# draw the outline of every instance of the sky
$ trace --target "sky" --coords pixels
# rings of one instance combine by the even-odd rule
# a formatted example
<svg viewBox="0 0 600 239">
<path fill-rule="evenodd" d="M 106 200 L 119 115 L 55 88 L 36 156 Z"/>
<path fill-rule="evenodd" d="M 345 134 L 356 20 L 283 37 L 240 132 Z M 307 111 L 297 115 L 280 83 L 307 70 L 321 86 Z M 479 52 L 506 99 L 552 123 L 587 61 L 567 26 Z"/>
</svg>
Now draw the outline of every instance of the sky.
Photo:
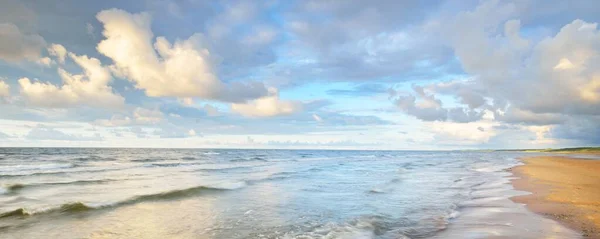
<svg viewBox="0 0 600 239">
<path fill-rule="evenodd" d="M 197 0 L 84 1 L 80 0 L 0 0 L 0 147 L 123 147 L 212 148 L 366 149 L 429 150 L 464 149 L 549 148 L 600 145 L 600 10 L 600 2 L 593 0 L 492 0 L 470 1 L 335 0 L 243 1 Z"/>
</svg>

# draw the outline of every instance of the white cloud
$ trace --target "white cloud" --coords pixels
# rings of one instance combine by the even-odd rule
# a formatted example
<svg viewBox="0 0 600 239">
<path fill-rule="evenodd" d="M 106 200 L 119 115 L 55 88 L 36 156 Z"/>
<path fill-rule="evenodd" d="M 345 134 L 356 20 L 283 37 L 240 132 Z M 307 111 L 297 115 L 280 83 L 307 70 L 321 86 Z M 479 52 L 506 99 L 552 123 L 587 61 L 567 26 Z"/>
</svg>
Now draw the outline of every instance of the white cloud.
<svg viewBox="0 0 600 239">
<path fill-rule="evenodd" d="M 0 59 L 10 62 L 18 62 L 23 60 L 36 61 L 40 58 L 42 49 L 46 43 L 42 37 L 36 34 L 28 34 L 20 31 L 18 27 L 11 23 L 0 23 Z"/>
<path fill-rule="evenodd" d="M 323 120 L 319 115 L 315 114 L 312 115 L 312 116 L 314 120 L 318 122 L 322 122 Z"/>
<path fill-rule="evenodd" d="M 142 108 L 139 107 L 134 110 L 133 115 L 136 122 L 140 124 L 155 124 L 160 122 L 163 118 L 163 114 L 161 111 Z"/>
<path fill-rule="evenodd" d="M 130 116 L 118 115 L 114 115 L 109 119 L 100 119 L 93 122 L 97 125 L 108 127 L 117 127 L 133 125 L 154 125 L 159 123 L 163 121 L 164 115 L 160 110 L 154 109 L 149 109 L 138 107 L 133 110 Z"/>
<path fill-rule="evenodd" d="M 475 86 L 483 90 L 485 94 L 496 102 L 506 102 L 511 106 L 536 114 L 553 113 L 572 115 L 600 114 L 600 43 L 600 33 L 596 23 L 590 23 L 580 20 L 575 20 L 563 26 L 558 33 L 536 42 L 520 37 L 520 21 L 512 19 L 517 15 L 518 10 L 514 4 L 500 1 L 484 1 L 475 10 L 460 13 L 443 27 L 451 46 L 465 71 L 475 79 Z M 496 31 L 503 26 L 504 32 Z"/>
<path fill-rule="evenodd" d="M 48 52 L 51 56 L 55 56 L 61 64 L 64 64 L 67 54 L 67 51 L 64 46 L 63 46 L 59 44 L 51 44 L 50 47 L 47 48 Z"/>
<path fill-rule="evenodd" d="M 71 59 L 84 70 L 84 74 L 80 75 L 74 75 L 59 67 L 58 72 L 63 81 L 63 85 L 59 87 L 48 82 L 32 81 L 28 78 L 22 78 L 18 81 L 21 88 L 21 94 L 26 98 L 28 102 L 36 106 L 57 108 L 70 107 L 84 105 L 98 107 L 118 108 L 124 105 L 124 98 L 112 92 L 112 88 L 108 84 L 112 79 L 109 70 L 103 67 L 98 59 L 88 57 L 84 55 L 80 56 L 70 53 Z"/>
<path fill-rule="evenodd" d="M 133 14 L 117 9 L 101 11 L 97 17 L 104 27 L 103 35 L 106 38 L 99 43 L 97 48 L 100 53 L 112 59 L 114 63 L 114 69 L 119 75 L 128 79 L 135 83 L 136 87 L 145 91 L 146 95 L 153 97 L 169 96 L 182 98 L 195 97 L 231 102 L 243 102 L 247 100 L 265 96 L 267 91 L 262 83 L 255 82 L 246 84 L 238 82 L 226 84 L 220 81 L 215 73 L 213 56 L 207 47 L 203 35 L 197 33 L 185 40 L 176 40 L 173 44 L 164 37 L 157 37 L 154 43 L 151 28 L 150 15 L 145 13 Z"/>
<path fill-rule="evenodd" d="M 53 63 L 53 61 L 48 57 L 43 57 L 36 60 L 36 63 L 42 66 L 46 67 L 50 67 Z"/>
<path fill-rule="evenodd" d="M 277 90 L 271 87 L 270 91 L 270 95 L 251 101 L 247 103 L 239 103 L 241 104 L 233 103 L 230 108 L 235 112 L 236 112 L 244 116 L 251 117 L 269 117 L 283 115 L 287 115 L 292 114 L 301 110 L 302 106 L 301 102 L 291 101 L 286 101 L 280 100 Z"/>
<path fill-rule="evenodd" d="M 426 123 L 426 128 L 435 134 L 433 139 L 436 144 L 443 145 L 479 145 L 487 142 L 496 135 L 496 133 L 493 127 L 496 123 L 488 121 L 481 122 L 464 123 L 442 122 L 430 122 Z"/>
<path fill-rule="evenodd" d="M 400 94 L 395 103 L 405 113 L 426 121 L 443 121 L 470 122 L 480 120 L 484 112 L 493 112 L 495 120 L 516 124 L 552 125 L 564 123 L 568 118 L 578 117 L 585 118 L 600 114 L 600 33 L 596 23 L 590 23 L 580 20 L 575 20 L 565 25 L 555 34 L 537 41 L 521 37 L 521 21 L 514 19 L 520 11 L 514 3 L 498 1 L 482 1 L 473 11 L 465 11 L 453 16 L 439 20 L 439 25 L 435 25 L 454 52 L 464 70 L 469 76 L 468 80 L 439 83 L 414 88 L 415 96 Z M 452 96 L 465 107 L 444 108 L 440 99 L 435 94 Z"/>
<path fill-rule="evenodd" d="M 94 25 L 89 24 L 91 23 L 86 23 L 86 30 L 87 34 L 93 38 L 95 35 L 95 30 L 93 26 Z"/>
<path fill-rule="evenodd" d="M 94 122 L 96 124 L 101 126 L 110 127 L 118 127 L 123 126 L 130 125 L 132 122 L 131 118 L 119 115 L 115 115 L 108 119 L 99 119 Z"/>
<path fill-rule="evenodd" d="M 6 81 L 2 80 L 4 79 L 0 77 L 0 98 L 6 98 L 10 96 L 10 86 L 4 82 Z"/>
<path fill-rule="evenodd" d="M 221 112 L 219 112 L 219 109 L 211 105 L 207 104 L 205 104 L 203 108 L 205 112 L 206 112 L 208 116 L 220 116 L 221 114 Z"/>
<path fill-rule="evenodd" d="M 33 140 L 50 140 L 73 141 L 102 141 L 103 139 L 99 134 L 95 134 L 91 136 L 72 134 L 68 134 L 58 130 L 42 125 L 38 125 L 29 132 L 25 137 L 25 138 Z"/>
</svg>

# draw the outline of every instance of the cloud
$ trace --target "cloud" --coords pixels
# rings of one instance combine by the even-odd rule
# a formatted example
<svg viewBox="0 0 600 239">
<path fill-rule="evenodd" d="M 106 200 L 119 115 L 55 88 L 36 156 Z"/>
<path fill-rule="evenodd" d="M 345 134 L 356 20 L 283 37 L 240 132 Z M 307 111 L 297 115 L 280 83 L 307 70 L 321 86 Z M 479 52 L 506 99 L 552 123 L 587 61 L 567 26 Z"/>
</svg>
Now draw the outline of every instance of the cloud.
<svg viewBox="0 0 600 239">
<path fill-rule="evenodd" d="M 307 74 L 315 73 L 314 77 L 320 78 L 325 74 L 328 79 L 344 81 L 370 81 L 374 79 L 382 81 L 402 81 L 442 76 L 457 69 L 453 62 L 452 52 L 448 51 L 441 46 L 433 35 L 429 33 L 427 28 L 415 27 L 418 21 L 428 15 L 425 11 L 430 10 L 436 1 L 423 1 L 419 2 L 382 0 L 374 2 L 362 1 L 335 1 L 303 1 L 296 5 L 287 16 L 288 22 L 286 29 L 298 40 L 292 49 L 301 48 L 294 54 L 301 55 L 303 59 L 310 58 L 313 64 L 307 64 L 297 73 L 303 76 L 298 79 L 305 79 Z"/>
<path fill-rule="evenodd" d="M 131 118 L 129 117 L 124 116 L 120 115 L 114 115 L 109 119 L 99 119 L 94 121 L 94 124 L 101 126 L 108 127 L 117 127 L 130 125 L 132 122 Z"/>
<path fill-rule="evenodd" d="M 462 146 L 467 145 L 480 145 L 487 142 L 497 134 L 495 129 L 492 126 L 496 124 L 492 122 L 455 123 L 451 122 L 427 122 L 426 127 L 434 133 L 433 140 L 436 144 L 453 146 L 460 145 Z"/>
<path fill-rule="evenodd" d="M 21 93 L 31 105 L 54 108 L 59 108 L 79 106 L 83 105 L 97 107 L 118 108 L 124 106 L 124 98 L 112 92 L 112 88 L 108 84 L 112 79 L 109 70 L 102 66 L 98 59 L 85 56 L 78 56 L 72 53 L 69 53 L 70 58 L 79 66 L 84 70 L 84 74 L 74 75 L 61 68 L 58 69 L 58 74 L 62 79 L 64 84 L 60 87 L 48 82 L 32 81 L 28 78 L 22 78 L 18 80 L 21 89 Z"/>
<path fill-rule="evenodd" d="M 135 125 L 155 125 L 163 121 L 164 115 L 160 110 L 156 109 L 149 109 L 139 107 L 135 108 L 130 116 L 118 115 L 114 115 L 109 119 L 99 119 L 94 121 L 94 124 L 101 126 L 108 127 L 117 127 Z"/>
<path fill-rule="evenodd" d="M 590 23 L 580 20 L 575 20 L 563 26 L 555 35 L 546 37 L 538 42 L 523 38 L 520 34 L 521 22 L 513 18 L 517 16 L 517 9 L 514 4 L 497 1 L 484 1 L 474 10 L 460 13 L 444 27 L 450 45 L 454 50 L 464 70 L 475 79 L 474 84 L 496 102 L 506 102 L 512 107 L 538 114 L 600 115 L 600 43 L 600 33 L 596 23 Z"/>
<path fill-rule="evenodd" d="M 549 125 L 564 123 L 567 117 L 563 115 L 554 113 L 539 113 L 537 114 L 530 111 L 524 110 L 514 107 L 508 107 L 506 111 L 496 111 L 493 117 L 497 120 L 509 123 L 519 124 L 519 123 L 535 125 Z"/>
<path fill-rule="evenodd" d="M 67 51 L 64 46 L 63 46 L 59 44 L 51 44 L 49 48 L 48 46 L 48 52 L 51 56 L 55 56 L 61 64 L 64 64 L 67 54 Z"/>
<path fill-rule="evenodd" d="M 35 62 L 40 65 L 46 67 L 50 67 L 54 62 L 48 57 L 44 57 L 37 59 Z"/>
<path fill-rule="evenodd" d="M 476 121 L 482 118 L 484 114 L 484 110 L 475 110 L 462 107 L 444 108 L 441 100 L 437 98 L 433 94 L 426 91 L 424 87 L 413 85 L 413 91 L 417 94 L 400 95 L 397 92 L 392 95 L 399 95 L 399 96 L 394 99 L 395 105 L 406 114 L 411 115 L 423 121 L 447 121 L 445 120 L 464 123 Z"/>
<path fill-rule="evenodd" d="M 151 30 L 150 15 L 145 13 L 131 14 L 122 10 L 112 9 L 98 13 L 97 18 L 103 25 L 104 29 L 103 34 L 105 38 L 98 44 L 97 48 L 100 53 L 110 58 L 114 63 L 113 69 L 118 75 L 134 82 L 136 87 L 145 91 L 146 95 L 153 97 L 167 96 L 184 98 L 193 97 L 230 102 L 243 102 L 265 96 L 269 93 L 262 83 L 256 82 L 243 83 L 239 82 L 224 83 L 219 80 L 215 72 L 214 65 L 215 60 L 207 47 L 207 43 L 202 34 L 195 34 L 185 40 L 176 40 L 173 44 L 164 37 L 157 37 L 153 44 L 154 35 Z"/>
<path fill-rule="evenodd" d="M 4 139 L 11 138 L 13 137 L 9 135 L 0 131 L 0 139 Z"/>
<path fill-rule="evenodd" d="M 270 92 L 271 95 L 267 96 L 245 103 L 238 104 L 234 102 L 231 106 L 232 111 L 236 112 L 244 116 L 251 117 L 270 117 L 274 116 L 287 115 L 295 113 L 302 109 L 302 103 L 295 101 L 284 101 L 279 99 L 279 95 L 276 89 L 272 88 L 271 87 Z"/>
<path fill-rule="evenodd" d="M 163 114 L 161 111 L 157 110 L 152 110 L 138 107 L 134 110 L 133 115 L 136 122 L 142 124 L 155 124 L 160 122 L 163 118 Z"/>
<path fill-rule="evenodd" d="M 182 127 L 171 124 L 166 124 L 168 125 L 164 125 L 160 128 L 154 131 L 153 134 L 160 137 L 161 138 L 181 138 L 194 137 L 198 136 L 195 130 Z"/>
<path fill-rule="evenodd" d="M 87 136 L 67 134 L 61 131 L 42 125 L 38 125 L 30 131 L 25 137 L 26 139 L 35 140 L 51 140 L 74 141 L 101 141 L 104 139 L 98 134 L 91 136 Z"/>
<path fill-rule="evenodd" d="M 320 116 L 316 114 L 312 114 L 313 119 L 318 122 L 322 122 L 323 120 Z"/>
<path fill-rule="evenodd" d="M 11 23 L 0 23 L 0 59 L 10 62 L 18 62 L 24 60 L 35 61 L 39 59 L 41 55 L 41 51 L 46 44 L 44 40 L 40 35 L 23 33 L 17 26 Z"/>
<path fill-rule="evenodd" d="M 596 146 L 600 144 L 600 117 L 596 116 L 595 117 L 580 119 L 571 119 L 564 123 L 556 126 L 550 129 L 547 136 L 554 138 L 571 140 L 575 142 L 575 145 L 585 145 Z"/>
<path fill-rule="evenodd" d="M 4 82 L 3 78 L 0 78 L 0 98 L 8 98 L 10 95 L 10 86 Z"/>
<path fill-rule="evenodd" d="M 548 144 L 558 142 L 545 137 L 550 136 L 584 142 L 596 142 L 597 137 L 585 132 L 595 132 L 594 128 L 596 124 L 589 123 L 600 114 L 600 32 L 596 24 L 577 19 L 565 24 L 556 32 L 548 32 L 547 36 L 537 39 L 522 34 L 522 22 L 519 18 L 523 6 L 518 3 L 499 1 L 482 1 L 476 8 L 438 19 L 432 20 L 431 29 L 440 33 L 440 37 L 453 51 L 466 75 L 462 79 L 413 87 L 413 94 L 394 92 L 394 103 L 405 113 L 425 121 L 443 121 L 466 122 L 480 121 L 487 112 L 496 121 L 512 124 L 523 124 L 525 128 L 535 131 L 535 144 Z M 440 95 L 455 97 L 457 107 L 443 107 L 448 103 L 441 100 Z"/>
</svg>

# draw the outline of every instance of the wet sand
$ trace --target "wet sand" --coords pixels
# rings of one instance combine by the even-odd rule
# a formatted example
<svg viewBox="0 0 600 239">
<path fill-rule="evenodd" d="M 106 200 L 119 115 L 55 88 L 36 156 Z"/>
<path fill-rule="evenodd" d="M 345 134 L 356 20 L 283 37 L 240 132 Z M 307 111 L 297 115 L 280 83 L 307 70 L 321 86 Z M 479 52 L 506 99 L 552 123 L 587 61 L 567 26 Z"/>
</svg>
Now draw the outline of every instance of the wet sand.
<svg viewBox="0 0 600 239">
<path fill-rule="evenodd" d="M 526 164 L 513 168 L 513 172 L 520 178 L 513 180 L 513 186 L 519 190 L 532 192 L 533 194 L 513 197 L 513 201 L 526 204 L 528 209 L 558 221 L 571 228 L 579 231 L 586 238 L 600 238 L 600 160 L 576 158 L 565 156 L 539 156 L 521 159 Z"/>
</svg>

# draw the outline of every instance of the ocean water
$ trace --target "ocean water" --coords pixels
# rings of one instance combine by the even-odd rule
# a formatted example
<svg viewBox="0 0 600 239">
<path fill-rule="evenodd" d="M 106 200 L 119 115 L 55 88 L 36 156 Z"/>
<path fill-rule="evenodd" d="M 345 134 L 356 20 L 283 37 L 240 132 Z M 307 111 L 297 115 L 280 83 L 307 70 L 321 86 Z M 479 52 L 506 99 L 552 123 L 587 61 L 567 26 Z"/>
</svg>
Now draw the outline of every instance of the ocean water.
<svg viewBox="0 0 600 239">
<path fill-rule="evenodd" d="M 508 169 L 519 164 L 520 153 L 511 152 L 411 151 L 259 150 L 201 149 L 78 149 L 56 148 L 0 148 L 0 238 L 493 238 L 580 238 L 578 234 L 551 220 L 527 211 L 523 205 L 513 203 L 509 197 L 527 193 L 514 190 L 509 182 L 514 177 Z"/>
</svg>

